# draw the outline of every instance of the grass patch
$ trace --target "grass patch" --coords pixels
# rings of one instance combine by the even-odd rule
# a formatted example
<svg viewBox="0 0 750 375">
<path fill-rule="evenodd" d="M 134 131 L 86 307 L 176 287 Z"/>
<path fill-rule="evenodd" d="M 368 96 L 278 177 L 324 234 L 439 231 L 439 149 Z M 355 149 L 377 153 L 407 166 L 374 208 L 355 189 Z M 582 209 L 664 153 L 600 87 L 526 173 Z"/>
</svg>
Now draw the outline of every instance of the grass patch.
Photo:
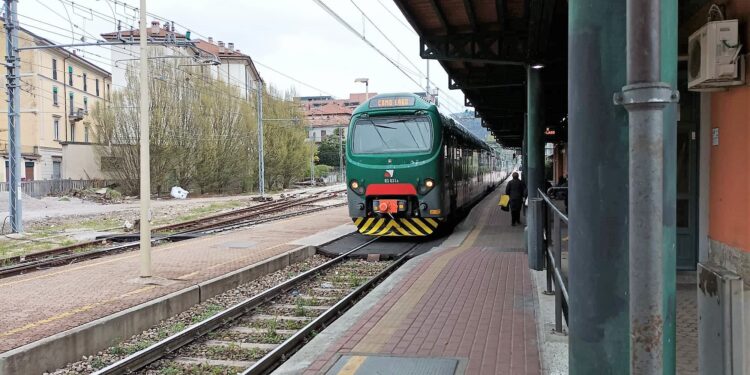
<svg viewBox="0 0 750 375">
<path fill-rule="evenodd" d="M 203 312 L 199 314 L 192 317 L 192 324 L 197 323 L 209 318 L 214 315 L 223 310 L 223 307 L 215 304 L 208 304 Z"/>
<path fill-rule="evenodd" d="M 255 348 L 243 348 L 236 344 L 232 343 L 225 346 L 212 346 L 207 348 L 206 351 L 207 356 L 213 359 L 236 360 L 253 361 L 261 358 L 265 355 L 266 351 Z"/>
</svg>

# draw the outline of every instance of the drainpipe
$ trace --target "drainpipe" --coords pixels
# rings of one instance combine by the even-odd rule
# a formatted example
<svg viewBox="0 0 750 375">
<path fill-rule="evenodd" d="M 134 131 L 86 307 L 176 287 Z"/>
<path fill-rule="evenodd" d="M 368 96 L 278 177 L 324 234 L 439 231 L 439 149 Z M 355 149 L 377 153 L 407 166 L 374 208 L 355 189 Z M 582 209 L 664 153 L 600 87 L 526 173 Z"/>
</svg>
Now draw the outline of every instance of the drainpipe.
<svg viewBox="0 0 750 375">
<path fill-rule="evenodd" d="M 615 103 L 624 106 L 628 112 L 629 128 L 629 209 L 628 213 L 629 271 L 630 343 L 630 370 L 632 374 L 663 374 L 664 366 L 664 227 L 664 110 L 667 104 L 678 100 L 679 94 L 667 83 L 661 81 L 661 19 L 661 0 L 628 0 L 626 13 L 627 33 L 627 86 L 614 96 Z"/>
</svg>

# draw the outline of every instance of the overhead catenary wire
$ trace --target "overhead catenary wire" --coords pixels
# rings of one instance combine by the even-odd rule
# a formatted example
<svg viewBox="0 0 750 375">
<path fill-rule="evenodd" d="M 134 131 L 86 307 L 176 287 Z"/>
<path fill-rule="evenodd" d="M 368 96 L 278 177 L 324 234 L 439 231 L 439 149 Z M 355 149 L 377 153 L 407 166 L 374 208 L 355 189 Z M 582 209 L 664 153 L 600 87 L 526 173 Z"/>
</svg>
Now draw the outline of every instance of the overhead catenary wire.
<svg viewBox="0 0 750 375">
<path fill-rule="evenodd" d="M 360 38 L 360 39 L 377 52 L 395 67 L 410 80 L 416 84 L 420 89 L 424 89 L 421 83 L 411 76 L 402 65 L 395 61 L 376 46 L 361 33 L 358 31 L 345 20 L 336 12 L 325 4 L 322 0 L 312 0 L 348 30 Z M 459 119 L 453 114 L 449 112 L 449 116 L 453 118 L 457 122 L 463 125 Z M 439 88 L 437 85 L 434 86 Z"/>
</svg>

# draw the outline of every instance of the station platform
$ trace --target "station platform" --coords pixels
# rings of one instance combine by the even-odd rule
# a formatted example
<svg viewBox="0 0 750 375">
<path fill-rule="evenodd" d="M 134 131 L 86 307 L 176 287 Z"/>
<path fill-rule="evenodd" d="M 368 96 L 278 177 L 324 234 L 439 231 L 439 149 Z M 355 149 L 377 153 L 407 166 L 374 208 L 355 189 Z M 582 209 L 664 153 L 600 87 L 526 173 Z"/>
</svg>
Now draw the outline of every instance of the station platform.
<svg viewBox="0 0 750 375">
<path fill-rule="evenodd" d="M 524 247 L 523 226 L 510 226 L 510 214 L 500 210 L 497 204 L 502 187 L 489 195 L 476 206 L 465 220 L 436 248 L 409 261 L 279 368 L 274 374 L 388 374 L 392 373 L 469 374 L 540 374 L 542 368 L 538 335 L 538 307 L 536 281 L 528 267 Z"/>
<path fill-rule="evenodd" d="M 138 252 L 129 252 L 7 278 L 0 279 L 0 292 L 2 303 L 0 307 L 0 354 L 27 344 L 126 310 L 137 305 L 193 287 L 204 282 L 304 246 L 317 246 L 356 229 L 351 223 L 344 206 L 229 232 L 159 246 L 152 248 L 153 279 L 139 278 L 140 256 Z M 320 220 L 320 215 L 325 215 L 325 220 Z"/>
</svg>

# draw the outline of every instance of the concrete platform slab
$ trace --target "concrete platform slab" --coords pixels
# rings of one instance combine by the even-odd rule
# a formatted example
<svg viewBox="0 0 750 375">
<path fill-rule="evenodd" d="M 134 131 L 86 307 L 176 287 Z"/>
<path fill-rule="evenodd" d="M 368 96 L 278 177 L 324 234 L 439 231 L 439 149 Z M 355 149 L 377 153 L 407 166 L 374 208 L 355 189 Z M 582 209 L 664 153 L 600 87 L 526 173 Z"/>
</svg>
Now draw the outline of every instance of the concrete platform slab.
<svg viewBox="0 0 750 375">
<path fill-rule="evenodd" d="M 371 357 L 379 355 L 460 359 L 464 362 L 466 374 L 541 374 L 541 365 L 538 341 L 536 292 L 525 254 L 517 250 L 524 248 L 523 227 L 510 227 L 510 215 L 498 208 L 499 190 L 476 206 L 469 216 L 440 247 L 409 261 L 338 320 L 318 335 L 304 348 L 278 369 L 275 374 L 329 374 L 342 355 Z M 343 373 L 343 366 L 338 373 L 364 374 L 356 369 Z"/>
</svg>

